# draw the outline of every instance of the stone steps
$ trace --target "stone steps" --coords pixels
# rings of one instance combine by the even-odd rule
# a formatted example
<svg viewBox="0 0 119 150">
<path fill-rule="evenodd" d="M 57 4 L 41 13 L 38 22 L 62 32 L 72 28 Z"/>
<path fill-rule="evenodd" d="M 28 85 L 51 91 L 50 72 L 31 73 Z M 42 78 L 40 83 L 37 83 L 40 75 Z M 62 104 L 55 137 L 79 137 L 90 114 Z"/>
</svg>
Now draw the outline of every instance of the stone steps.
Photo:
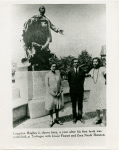
<svg viewBox="0 0 119 150">
<path fill-rule="evenodd" d="M 26 99 L 18 98 L 12 101 L 12 108 L 14 109 L 24 105 L 27 105 L 28 104 L 28 100 Z"/>
<path fill-rule="evenodd" d="M 27 115 L 27 114 L 28 100 L 22 99 L 23 98 L 18 98 L 14 100 L 13 99 L 12 104 L 13 118 L 13 122 L 22 118 L 26 117 Z"/>
<path fill-rule="evenodd" d="M 15 84 L 12 88 L 12 104 L 13 118 L 13 122 L 18 120 L 27 116 L 27 111 L 28 103 L 28 99 L 24 99 L 20 97 L 20 92 L 19 88 L 15 87 Z"/>
</svg>

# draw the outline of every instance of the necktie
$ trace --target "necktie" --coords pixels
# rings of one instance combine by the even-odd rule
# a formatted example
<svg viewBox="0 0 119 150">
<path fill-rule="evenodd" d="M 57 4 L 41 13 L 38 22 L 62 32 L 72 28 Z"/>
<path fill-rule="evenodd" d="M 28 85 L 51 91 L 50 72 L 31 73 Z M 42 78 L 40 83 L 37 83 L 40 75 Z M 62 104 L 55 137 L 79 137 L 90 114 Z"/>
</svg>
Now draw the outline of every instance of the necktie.
<svg viewBox="0 0 119 150">
<path fill-rule="evenodd" d="M 77 76 L 77 67 L 76 69 L 76 78 Z"/>
</svg>

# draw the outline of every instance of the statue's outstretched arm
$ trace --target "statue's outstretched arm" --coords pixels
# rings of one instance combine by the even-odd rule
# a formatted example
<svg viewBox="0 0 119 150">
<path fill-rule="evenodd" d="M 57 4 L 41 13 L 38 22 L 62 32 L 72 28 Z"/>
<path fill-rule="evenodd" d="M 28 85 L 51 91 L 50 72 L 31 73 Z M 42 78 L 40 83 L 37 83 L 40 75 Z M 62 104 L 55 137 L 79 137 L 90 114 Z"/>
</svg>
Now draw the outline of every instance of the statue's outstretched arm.
<svg viewBox="0 0 119 150">
<path fill-rule="evenodd" d="M 50 28 L 54 31 L 58 33 L 59 31 L 60 34 L 64 34 L 64 30 L 58 28 L 54 25 L 52 24 L 50 20 L 49 19 L 50 24 Z"/>
</svg>

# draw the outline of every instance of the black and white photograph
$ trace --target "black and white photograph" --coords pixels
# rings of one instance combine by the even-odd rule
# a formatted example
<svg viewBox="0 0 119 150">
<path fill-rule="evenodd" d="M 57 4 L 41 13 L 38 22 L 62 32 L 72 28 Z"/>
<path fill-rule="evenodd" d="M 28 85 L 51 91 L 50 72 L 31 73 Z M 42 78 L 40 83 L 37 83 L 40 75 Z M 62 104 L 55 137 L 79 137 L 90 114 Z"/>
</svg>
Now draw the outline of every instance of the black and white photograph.
<svg viewBox="0 0 119 150">
<path fill-rule="evenodd" d="M 72 1 L 67 0 L 51 1 L 46 0 L 34 1 L 29 0 L 25 1 L 5 1 L 0 1 L 0 44 L 0 97 L 1 101 L 0 118 L 0 149 L 85 149 L 118 149 L 118 109 L 119 70 L 119 53 L 118 6 L 118 0 L 114 0 L 106 1 L 102 0 L 98 1 L 94 0 Z"/>
<path fill-rule="evenodd" d="M 105 128 L 107 124 L 106 119 L 106 84 L 107 86 L 106 77 L 107 73 L 106 72 L 106 4 L 13 4 L 11 7 L 12 47 L 11 65 L 12 67 L 12 98 L 13 128 L 17 129 L 50 128 L 67 128 L 78 127 L 76 128 L 85 127 L 101 127 Z"/>
</svg>

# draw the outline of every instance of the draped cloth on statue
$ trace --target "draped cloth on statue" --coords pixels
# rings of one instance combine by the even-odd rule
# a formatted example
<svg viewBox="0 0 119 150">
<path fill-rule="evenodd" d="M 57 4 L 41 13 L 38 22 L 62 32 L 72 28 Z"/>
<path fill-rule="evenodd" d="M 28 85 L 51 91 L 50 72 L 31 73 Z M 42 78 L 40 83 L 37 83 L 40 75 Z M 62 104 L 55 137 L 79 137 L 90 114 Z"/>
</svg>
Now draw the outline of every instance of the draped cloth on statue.
<svg viewBox="0 0 119 150">
<path fill-rule="evenodd" d="M 33 30 L 32 34 L 34 31 L 35 29 L 38 33 L 39 32 L 39 34 L 37 33 L 35 33 L 39 35 L 37 36 L 40 36 L 41 40 L 44 36 L 45 41 L 47 39 L 45 38 L 50 38 L 50 42 L 52 42 L 52 40 L 51 29 L 56 32 L 58 32 L 58 28 L 51 23 L 51 21 L 45 16 L 35 15 L 31 18 L 26 22 L 25 22 L 23 31 L 24 30 L 26 32 L 31 29 L 32 30 Z M 42 44 L 40 43 L 38 43 L 42 41 L 37 41 L 38 44 Z M 34 42 L 36 42 L 35 40 Z"/>
</svg>

